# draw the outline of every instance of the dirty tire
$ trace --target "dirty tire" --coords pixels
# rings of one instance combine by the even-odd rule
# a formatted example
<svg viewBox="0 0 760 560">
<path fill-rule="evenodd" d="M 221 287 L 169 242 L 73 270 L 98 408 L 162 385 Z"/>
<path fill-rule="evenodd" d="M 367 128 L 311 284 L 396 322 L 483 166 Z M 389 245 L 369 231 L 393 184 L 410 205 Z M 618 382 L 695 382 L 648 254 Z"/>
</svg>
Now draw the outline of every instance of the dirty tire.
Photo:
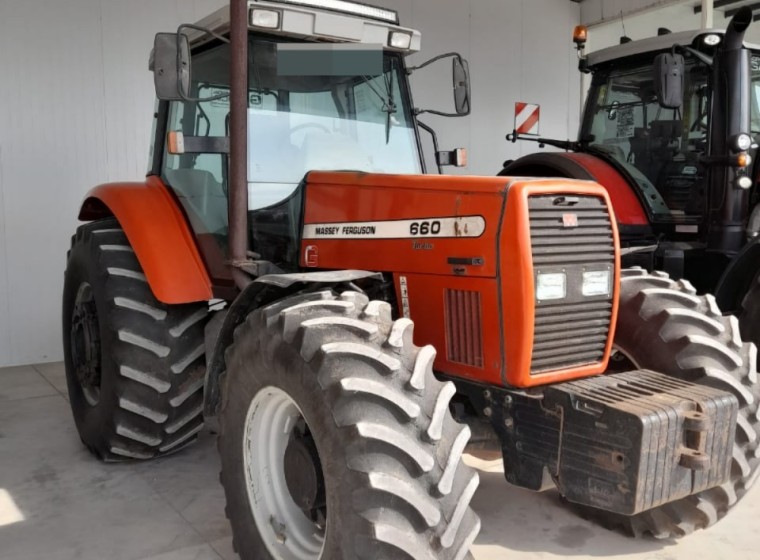
<svg viewBox="0 0 760 560">
<path fill-rule="evenodd" d="M 224 487 L 235 548 L 243 560 L 278 560 L 289 557 L 279 550 L 272 525 L 279 526 L 279 519 L 258 529 L 249 499 L 243 442 L 249 439 L 245 427 L 250 405 L 263 390 L 283 390 L 298 406 L 315 440 L 326 486 L 326 534 L 322 551 L 315 556 L 326 560 L 437 560 L 463 560 L 480 529 L 480 520 L 468 505 L 478 484 L 478 475 L 461 461 L 462 454 L 471 431 L 454 421 L 447 407 L 455 386 L 437 381 L 433 374 L 434 348 L 417 348 L 412 341 L 413 324 L 407 318 L 392 322 L 390 305 L 351 291 L 339 296 L 330 291 L 298 295 L 252 313 L 235 333 L 235 342 L 226 354 L 227 370 L 220 424 L 221 481 Z"/>
<path fill-rule="evenodd" d="M 725 516 L 745 494 L 757 477 L 760 425 L 757 415 L 758 407 L 757 351 L 754 344 L 741 342 L 737 318 L 731 316 L 723 317 L 712 295 L 698 296 L 695 289 L 686 281 L 673 281 L 664 272 L 649 273 L 641 269 L 623 270 L 619 316 L 614 346 L 638 367 L 653 370 L 682 379 L 724 390 L 736 395 L 740 406 L 730 480 L 723 485 L 631 517 L 612 514 L 587 508 L 579 508 L 584 516 L 591 518 L 610 528 L 621 529 L 634 536 L 652 536 L 660 539 L 681 537 L 712 525 Z"/>
<path fill-rule="evenodd" d="M 743 340 L 754 343 L 756 346 L 760 346 L 760 272 L 752 282 L 745 296 L 742 301 L 738 317 Z"/>
<path fill-rule="evenodd" d="M 196 439 L 203 425 L 202 410 L 202 391 L 205 373 L 204 328 L 208 313 L 207 304 L 163 305 L 154 297 L 126 236 L 115 219 L 107 219 L 80 226 L 73 238 L 65 276 L 63 300 L 63 339 L 68 391 L 77 429 L 84 444 L 100 459 L 110 461 L 153 458 L 178 451 Z M 77 342 L 72 330 L 79 290 L 86 285 L 92 296 L 89 309 L 97 316 L 89 338 L 94 339 L 94 369 L 99 373 L 99 398 L 93 398 L 92 383 L 82 384 L 76 372 L 82 352 L 73 349 Z"/>
</svg>

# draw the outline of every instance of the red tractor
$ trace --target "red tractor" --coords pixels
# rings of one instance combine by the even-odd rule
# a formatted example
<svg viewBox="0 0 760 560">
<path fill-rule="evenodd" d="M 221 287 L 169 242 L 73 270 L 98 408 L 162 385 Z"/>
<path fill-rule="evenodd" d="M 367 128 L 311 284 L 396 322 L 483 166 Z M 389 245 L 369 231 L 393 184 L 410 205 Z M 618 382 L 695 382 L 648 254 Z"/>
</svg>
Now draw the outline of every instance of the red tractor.
<svg viewBox="0 0 760 560">
<path fill-rule="evenodd" d="M 68 259 L 63 300 L 64 350 L 71 406 L 82 442 L 102 461 L 148 459 L 174 453 L 194 441 L 206 419 L 218 417 L 221 472 L 235 547 L 244 560 L 463 559 L 477 535 L 481 522 L 470 506 L 479 476 L 461 460 L 465 452 L 482 449 L 503 453 L 507 481 L 537 491 L 556 486 L 566 499 L 632 531 L 663 537 L 681 535 L 714 523 L 745 494 L 757 471 L 758 387 L 754 345 L 742 343 L 734 319 L 723 317 L 712 297 L 699 296 L 689 283 L 639 269 L 621 273 L 618 227 L 608 193 L 600 185 L 579 181 L 421 175 L 420 128 L 411 99 L 405 56 L 419 49 L 419 33 L 399 26 L 396 12 L 345 0 L 237 0 L 201 23 L 157 36 L 151 63 L 158 95 L 152 168 L 144 182 L 100 185 L 86 196 Z M 469 78 L 465 61 L 452 54 L 457 115 L 469 112 Z M 609 366 L 613 348 L 631 361 Z M 456 153 L 439 153 L 438 162 L 456 161 Z"/>
<path fill-rule="evenodd" d="M 745 44 L 744 35 L 753 18 L 750 8 L 738 8 L 727 30 L 700 30 L 676 33 L 661 28 L 659 36 L 634 42 L 624 36 L 620 45 L 585 55 L 586 28 L 578 28 L 574 38 L 579 48 L 580 70 L 592 76 L 578 141 L 560 141 L 509 134 L 508 140 L 530 140 L 564 149 L 565 153 L 535 153 L 504 164 L 503 176 L 562 177 L 598 181 L 609 193 L 619 222 L 624 267 L 640 266 L 648 270 L 663 270 L 675 279 L 687 279 L 702 293 L 713 293 L 722 310 L 738 315 L 744 339 L 760 344 L 760 164 L 754 161 L 757 154 L 756 138 L 760 133 L 760 45 Z"/>
</svg>

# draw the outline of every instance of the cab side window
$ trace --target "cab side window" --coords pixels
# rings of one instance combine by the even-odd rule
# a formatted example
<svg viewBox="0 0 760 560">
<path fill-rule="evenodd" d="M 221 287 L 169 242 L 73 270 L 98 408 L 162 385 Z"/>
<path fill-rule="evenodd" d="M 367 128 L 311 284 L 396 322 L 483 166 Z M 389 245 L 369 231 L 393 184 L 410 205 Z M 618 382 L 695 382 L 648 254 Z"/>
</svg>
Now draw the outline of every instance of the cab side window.
<svg viewBox="0 0 760 560">
<path fill-rule="evenodd" d="M 183 207 L 212 273 L 216 263 L 223 262 L 226 254 L 228 233 L 227 184 L 228 158 L 226 154 L 212 153 L 200 153 L 170 154 L 165 143 L 162 173 L 163 180 L 173 190 Z M 174 101 L 169 104 L 167 131 L 183 133 L 185 137 L 228 137 L 229 119 L 229 48 L 225 45 L 193 55 L 193 76 L 189 97 L 207 101 Z"/>
</svg>

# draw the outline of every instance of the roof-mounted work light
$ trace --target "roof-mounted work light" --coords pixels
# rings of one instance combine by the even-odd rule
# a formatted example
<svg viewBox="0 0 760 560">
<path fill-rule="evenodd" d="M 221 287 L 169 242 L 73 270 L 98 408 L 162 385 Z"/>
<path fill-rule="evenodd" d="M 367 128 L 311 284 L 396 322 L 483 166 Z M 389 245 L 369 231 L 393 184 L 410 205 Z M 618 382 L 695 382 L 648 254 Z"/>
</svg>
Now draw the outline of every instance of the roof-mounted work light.
<svg viewBox="0 0 760 560">
<path fill-rule="evenodd" d="M 400 23 L 398 12 L 391 10 L 357 2 L 345 0 L 265 0 L 269 2 L 281 3 L 312 7 L 341 13 L 354 15 L 398 25 Z"/>
</svg>

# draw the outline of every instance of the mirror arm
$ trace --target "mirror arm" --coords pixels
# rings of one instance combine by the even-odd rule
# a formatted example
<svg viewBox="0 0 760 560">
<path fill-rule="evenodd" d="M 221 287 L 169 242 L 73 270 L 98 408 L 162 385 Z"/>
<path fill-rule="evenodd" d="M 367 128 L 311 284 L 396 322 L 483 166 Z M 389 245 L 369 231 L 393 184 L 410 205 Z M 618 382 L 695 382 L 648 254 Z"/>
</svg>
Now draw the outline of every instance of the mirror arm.
<svg viewBox="0 0 760 560">
<path fill-rule="evenodd" d="M 437 134 L 433 128 L 418 120 L 417 121 L 417 125 L 431 135 L 433 143 L 434 151 L 437 154 L 439 151 L 439 146 Z M 436 156 L 436 164 L 440 175 L 443 175 L 443 169 Z"/>
<path fill-rule="evenodd" d="M 406 69 L 407 74 L 410 75 L 414 72 L 418 70 L 422 69 L 440 60 L 447 58 L 458 58 L 463 61 L 461 54 L 455 52 L 451 52 L 445 54 L 439 55 L 425 62 L 420 65 L 415 67 L 411 67 Z"/>
<path fill-rule="evenodd" d="M 675 53 L 676 52 L 680 51 L 689 53 L 707 66 L 711 68 L 713 65 L 714 59 L 711 57 L 689 46 L 681 45 L 674 45 L 673 49 Z"/>
<path fill-rule="evenodd" d="M 209 29 L 192 24 L 183 24 L 178 27 L 177 33 L 178 35 L 182 33 L 184 29 L 191 29 L 211 36 L 223 42 L 223 43 L 230 44 L 230 40 L 228 38 Z"/>
<path fill-rule="evenodd" d="M 434 115 L 451 118 L 469 116 L 471 112 L 470 110 L 469 112 L 460 114 L 456 113 L 448 113 L 434 110 L 416 109 L 414 111 L 415 117 L 424 114 L 429 114 Z"/>
</svg>

